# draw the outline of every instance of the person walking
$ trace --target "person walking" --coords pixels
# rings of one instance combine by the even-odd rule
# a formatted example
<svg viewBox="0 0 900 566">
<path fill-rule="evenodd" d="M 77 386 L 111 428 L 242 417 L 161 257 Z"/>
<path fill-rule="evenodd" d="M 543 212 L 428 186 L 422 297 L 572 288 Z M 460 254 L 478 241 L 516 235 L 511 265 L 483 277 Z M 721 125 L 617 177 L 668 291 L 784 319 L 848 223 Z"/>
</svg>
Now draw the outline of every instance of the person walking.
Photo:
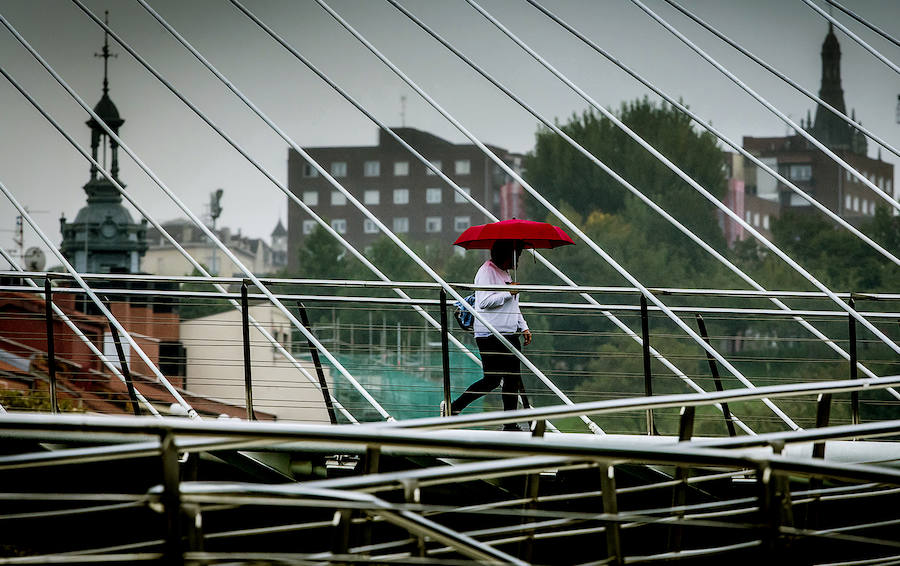
<svg viewBox="0 0 900 566">
<path fill-rule="evenodd" d="M 516 410 L 519 393 L 523 390 L 519 359 L 476 318 L 473 327 L 483 366 L 483 377 L 468 387 L 466 391 L 451 403 L 450 414 L 457 414 L 471 403 L 502 385 L 502 401 L 504 410 Z M 521 351 L 520 334 L 524 339 L 524 347 L 532 343 L 533 337 L 519 308 L 518 290 L 475 290 L 475 308 L 480 315 L 517 349 Z M 514 240 L 498 240 L 491 246 L 490 259 L 479 268 L 474 280 L 475 286 L 506 285 L 516 285 L 507 271 L 516 264 L 522 251 L 522 244 Z M 522 431 L 516 423 L 506 423 L 503 430 Z M 446 405 L 441 402 L 441 414 L 446 416 Z"/>
</svg>

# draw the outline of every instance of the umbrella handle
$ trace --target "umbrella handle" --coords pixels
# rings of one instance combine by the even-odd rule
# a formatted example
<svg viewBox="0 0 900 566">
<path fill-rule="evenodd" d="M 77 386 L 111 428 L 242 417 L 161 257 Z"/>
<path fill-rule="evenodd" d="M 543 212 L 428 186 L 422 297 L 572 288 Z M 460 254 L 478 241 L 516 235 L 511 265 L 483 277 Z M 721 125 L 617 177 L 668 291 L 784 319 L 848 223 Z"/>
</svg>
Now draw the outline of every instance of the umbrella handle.
<svg viewBox="0 0 900 566">
<path fill-rule="evenodd" d="M 517 256 L 516 251 L 517 250 L 513 249 L 513 272 L 514 270 L 513 277 L 513 281 L 517 283 Z"/>
</svg>

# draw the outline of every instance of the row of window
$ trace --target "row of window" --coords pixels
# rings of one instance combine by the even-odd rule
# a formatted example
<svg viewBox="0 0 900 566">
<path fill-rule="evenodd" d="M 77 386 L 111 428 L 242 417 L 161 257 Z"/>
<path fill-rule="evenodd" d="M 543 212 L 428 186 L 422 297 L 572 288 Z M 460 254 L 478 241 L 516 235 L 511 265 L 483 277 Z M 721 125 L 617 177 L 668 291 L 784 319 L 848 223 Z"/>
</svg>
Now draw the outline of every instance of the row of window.
<svg viewBox="0 0 900 566">
<path fill-rule="evenodd" d="M 862 175 L 866 177 L 870 182 L 889 194 L 892 194 L 892 179 L 886 178 L 869 173 L 869 174 L 863 172 Z M 845 170 L 845 179 L 849 182 L 858 182 L 855 176 L 851 175 L 850 170 Z"/>
<path fill-rule="evenodd" d="M 366 205 L 381 205 L 381 190 L 364 190 L 362 202 Z M 409 189 L 401 188 L 392 190 L 392 202 L 396 205 L 404 205 L 409 203 Z M 426 204 L 440 204 L 442 200 L 443 188 L 428 188 L 425 190 Z M 319 202 L 319 191 L 313 190 L 302 192 L 302 201 L 309 206 L 317 206 Z M 341 192 L 333 189 L 330 193 L 330 205 L 335 206 L 343 206 L 347 204 L 347 197 Z M 468 202 L 463 196 L 454 191 L 454 203 L 460 203 Z M 461 188 L 467 195 L 471 194 L 471 190 L 465 186 Z"/>
<path fill-rule="evenodd" d="M 770 216 L 767 214 L 763 214 L 762 216 L 757 212 L 745 211 L 745 221 L 749 223 L 758 228 L 761 227 L 766 230 L 769 230 L 770 226 Z"/>
<path fill-rule="evenodd" d="M 874 216 L 876 211 L 876 202 L 865 199 L 861 199 L 857 196 L 845 194 L 844 211 L 847 212 L 851 211 L 858 212 L 864 215 Z"/>
<path fill-rule="evenodd" d="M 372 160 L 363 162 L 363 175 L 366 177 L 379 177 L 381 174 L 381 162 L 376 160 Z M 329 171 L 332 176 L 337 178 L 347 176 L 348 168 L 347 162 L 343 161 L 330 162 Z M 467 160 L 454 160 L 454 175 L 467 175 L 471 173 L 471 161 Z M 410 169 L 410 163 L 407 161 L 397 161 L 393 163 L 393 176 L 408 176 Z M 305 163 L 303 169 L 303 176 L 308 178 L 317 177 L 319 174 L 318 170 L 308 163 Z M 442 161 L 438 160 L 434 160 L 430 162 L 435 169 L 442 171 Z M 432 168 L 426 168 L 426 175 L 435 175 L 437 174 Z"/>
<path fill-rule="evenodd" d="M 428 233 L 440 233 L 443 229 L 442 217 L 437 216 L 433 217 L 426 217 L 425 222 L 425 231 Z M 409 217 L 396 217 L 392 219 L 391 230 L 396 233 L 409 233 Z M 454 232 L 462 232 L 471 226 L 471 216 L 456 216 L 453 220 L 453 228 Z M 335 219 L 331 221 L 331 227 L 340 234 L 345 234 L 347 231 L 347 219 Z M 380 230 L 377 226 L 371 219 L 363 219 L 363 232 L 366 234 L 377 234 Z M 316 220 L 304 220 L 302 226 L 303 235 L 308 235 L 314 230 L 317 225 Z"/>
</svg>

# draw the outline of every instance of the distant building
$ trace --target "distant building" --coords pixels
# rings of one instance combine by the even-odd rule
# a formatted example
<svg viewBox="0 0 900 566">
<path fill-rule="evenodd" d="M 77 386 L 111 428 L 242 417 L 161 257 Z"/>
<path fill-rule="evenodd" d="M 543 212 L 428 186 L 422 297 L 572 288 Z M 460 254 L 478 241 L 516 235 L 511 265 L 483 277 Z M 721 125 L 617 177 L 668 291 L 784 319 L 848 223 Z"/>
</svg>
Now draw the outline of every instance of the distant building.
<svg viewBox="0 0 900 566">
<path fill-rule="evenodd" d="M 163 228 L 196 260 L 205 266 L 211 274 L 224 276 L 244 276 L 243 272 L 215 245 L 206 236 L 193 222 L 186 219 L 179 219 L 161 224 Z M 250 269 L 256 275 L 272 274 L 285 266 L 286 250 L 282 249 L 280 253 L 262 239 L 242 236 L 240 232 L 234 233 L 228 228 L 220 228 L 214 230 L 218 238 L 225 243 L 238 260 Z M 142 267 L 144 272 L 159 275 L 181 276 L 193 274 L 194 268 L 168 240 L 163 238 L 159 231 L 152 227 L 147 232 L 148 249 L 143 260 Z M 279 236 L 279 246 L 286 247 L 283 236 Z M 284 229 L 280 221 L 273 234 Z"/>
<path fill-rule="evenodd" d="M 288 240 L 288 232 L 280 218 L 277 224 L 271 235 L 271 245 L 273 256 L 273 263 L 279 267 L 283 267 L 287 266 Z"/>
<path fill-rule="evenodd" d="M 385 132 L 380 130 L 378 144 L 374 146 L 305 148 L 308 153 L 393 231 L 412 242 L 427 242 L 450 247 L 457 235 L 470 226 L 490 221 Z M 410 128 L 394 128 L 396 133 L 502 220 L 501 209 L 511 215 L 522 214 L 521 193 L 501 169 L 472 144 L 455 144 L 426 132 Z M 289 150 L 288 184 L 291 191 L 326 220 L 354 246 L 363 248 L 380 237 L 378 226 L 369 220 L 295 151 Z M 292 271 L 298 270 L 297 249 L 317 225 L 300 207 L 290 206 L 288 220 L 288 264 Z M 521 156 L 490 146 L 489 148 L 515 169 L 520 166 Z"/>
<path fill-rule="evenodd" d="M 780 137 L 743 137 L 743 147 L 831 210 L 853 224 L 858 224 L 873 216 L 881 198 L 798 134 Z M 729 206 L 767 237 L 771 236 L 770 228 L 775 219 L 787 211 L 805 212 L 815 210 L 808 202 L 764 171 L 738 156 L 729 159 L 733 182 L 745 184 L 743 199 L 735 199 L 729 184 Z M 816 109 L 814 121 L 810 115 L 800 123 L 803 128 L 886 193 L 896 196 L 893 164 L 868 157 L 866 136 L 820 104 Z M 819 98 L 846 114 L 846 108 L 841 82 L 840 47 L 831 25 L 821 48 L 822 74 Z M 735 234 L 743 231 L 730 226 L 731 220 L 722 222 L 730 244 Z M 742 166 L 734 167 L 736 162 L 742 162 Z"/>
<path fill-rule="evenodd" d="M 90 170 L 90 181 L 83 187 L 87 195 L 87 205 L 81 209 L 73 222 L 67 222 L 64 216 L 59 220 L 63 238 L 59 249 L 77 271 L 84 273 L 135 273 L 139 271 L 140 259 L 148 247 L 145 240 L 147 220 L 142 219 L 140 223 L 135 223 L 127 209 L 122 204 L 122 197 L 112 182 L 100 173 L 92 163 Z M 123 185 L 118 177 L 118 145 L 95 119 L 91 118 L 87 123 L 91 131 L 91 156 L 105 168 L 116 181 Z M 104 62 L 103 95 L 93 110 L 116 135 L 124 122 L 109 95 L 108 70 L 109 47 L 107 37 L 102 52 Z"/>
<path fill-rule="evenodd" d="M 186 348 L 186 387 L 194 393 L 234 405 L 245 405 L 245 381 L 244 377 L 241 312 L 233 310 L 181 322 L 180 332 Z M 250 354 L 253 365 L 252 388 L 254 409 L 274 415 L 280 420 L 330 423 L 322 393 L 300 371 L 284 358 L 258 330 L 250 326 Z M 269 305 L 251 305 L 249 311 L 252 317 L 289 351 L 291 351 L 291 323 L 283 314 Z M 310 361 L 299 361 L 312 377 L 316 376 L 315 366 Z M 325 367 L 326 382 L 331 382 L 330 371 Z"/>
</svg>

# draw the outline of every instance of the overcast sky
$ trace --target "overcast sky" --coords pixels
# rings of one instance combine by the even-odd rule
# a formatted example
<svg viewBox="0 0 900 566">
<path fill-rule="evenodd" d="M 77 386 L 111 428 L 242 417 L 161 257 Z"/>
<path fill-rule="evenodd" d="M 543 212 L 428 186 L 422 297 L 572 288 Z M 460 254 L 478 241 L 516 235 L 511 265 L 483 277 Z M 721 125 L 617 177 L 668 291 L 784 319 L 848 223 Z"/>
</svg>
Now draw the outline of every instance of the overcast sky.
<svg viewBox="0 0 900 566">
<path fill-rule="evenodd" d="M 220 225 L 266 239 L 280 217 L 286 223 L 287 198 L 111 40 L 110 95 L 126 122 L 120 131 L 123 140 L 199 215 L 204 212 L 210 191 L 225 189 Z M 377 128 L 224 0 L 151 0 L 153 6 L 301 146 L 375 144 Z M 665 91 L 680 98 L 732 138 L 785 134 L 788 128 L 627 0 L 546 0 L 546 5 Z M 521 153 L 531 150 L 537 121 L 382 0 L 334 0 L 331 5 L 484 142 Z M 311 0 L 245 1 L 246 5 L 380 118 L 393 126 L 401 123 L 401 97 L 406 96 L 405 124 L 462 143 L 466 139 Z M 48 235 L 58 244 L 60 214 L 72 219 L 84 204 L 89 165 L 4 78 L 0 80 L 0 180 L 30 209 Z M 110 9 L 110 25 L 191 100 L 236 139 L 279 180 L 286 181 L 287 145 L 179 45 L 136 1 L 85 0 L 96 14 Z M 828 24 L 800 0 L 683 0 L 684 5 L 815 92 L 820 80 L 820 49 Z M 404 4 L 547 116 L 564 120 L 588 105 L 539 66 L 462 0 L 406 0 Z M 95 57 L 103 42 L 103 32 L 72 3 L 62 0 L 0 0 L 0 11 L 92 107 L 101 96 L 102 60 Z M 521 0 L 483 0 L 482 5 L 608 108 L 647 94 L 645 89 Z M 900 145 L 900 126 L 894 121 L 900 77 L 838 31 L 842 52 L 843 88 L 848 109 L 895 147 Z M 89 147 L 88 117 L 4 28 L 0 27 L 0 65 L 28 90 L 85 149 Z M 645 2 L 794 119 L 804 118 L 812 103 L 682 17 L 660 0 Z M 120 151 L 121 178 L 135 197 L 160 221 L 183 216 L 143 172 Z M 900 38 L 900 3 L 895 0 L 843 0 L 843 4 Z M 0 246 L 11 249 L 15 211 L 3 198 L 0 210 Z M 900 62 L 900 50 L 849 21 L 848 25 L 895 62 Z M 39 242 L 26 228 L 26 247 Z M 898 161 L 883 151 L 884 160 Z"/>
</svg>

